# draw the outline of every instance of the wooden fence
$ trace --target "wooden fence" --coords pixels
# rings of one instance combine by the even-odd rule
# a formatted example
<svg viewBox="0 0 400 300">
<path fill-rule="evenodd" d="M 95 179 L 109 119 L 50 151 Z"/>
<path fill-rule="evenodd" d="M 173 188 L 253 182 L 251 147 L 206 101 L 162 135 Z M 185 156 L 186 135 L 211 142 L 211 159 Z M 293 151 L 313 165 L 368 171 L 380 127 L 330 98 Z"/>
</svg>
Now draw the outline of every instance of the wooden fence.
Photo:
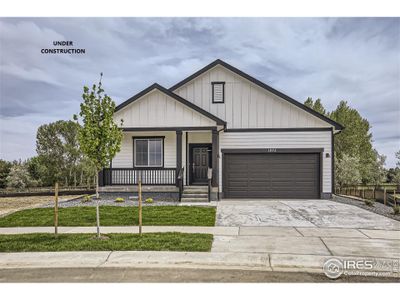
<svg viewBox="0 0 400 300">
<path fill-rule="evenodd" d="M 16 189 L 0 189 L 0 197 L 9 197 L 30 196 L 49 196 L 54 195 L 55 192 L 54 187 L 40 187 L 36 188 Z M 59 191 L 59 195 L 72 195 L 91 194 L 95 193 L 95 189 L 93 188 L 88 189 L 87 187 L 62 187 Z"/>
<path fill-rule="evenodd" d="M 394 185 L 383 185 L 381 186 L 351 186 L 339 188 L 335 188 L 335 193 L 340 195 L 345 195 L 357 197 L 363 199 L 374 199 L 386 205 L 393 206 L 397 206 L 400 199 L 400 191 L 398 186 Z"/>
</svg>

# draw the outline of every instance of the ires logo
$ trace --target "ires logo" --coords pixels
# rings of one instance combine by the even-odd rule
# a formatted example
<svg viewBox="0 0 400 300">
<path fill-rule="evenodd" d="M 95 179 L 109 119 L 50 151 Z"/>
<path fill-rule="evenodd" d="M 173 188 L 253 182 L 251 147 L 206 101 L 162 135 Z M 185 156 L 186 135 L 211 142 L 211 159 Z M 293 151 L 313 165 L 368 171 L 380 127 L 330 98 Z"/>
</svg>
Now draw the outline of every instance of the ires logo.
<svg viewBox="0 0 400 300">
<path fill-rule="evenodd" d="M 343 274 L 349 274 L 353 271 L 361 271 L 361 270 L 365 271 L 372 270 L 374 266 L 374 261 L 372 260 L 358 259 L 360 260 L 354 259 L 349 259 L 347 260 L 335 258 L 330 258 L 325 262 L 323 266 L 323 270 L 325 274 L 328 278 L 335 279 L 339 278 Z"/>
<path fill-rule="evenodd" d="M 343 266 L 345 270 L 372 270 L 373 266 L 373 261 L 371 260 L 343 260 Z"/>
</svg>

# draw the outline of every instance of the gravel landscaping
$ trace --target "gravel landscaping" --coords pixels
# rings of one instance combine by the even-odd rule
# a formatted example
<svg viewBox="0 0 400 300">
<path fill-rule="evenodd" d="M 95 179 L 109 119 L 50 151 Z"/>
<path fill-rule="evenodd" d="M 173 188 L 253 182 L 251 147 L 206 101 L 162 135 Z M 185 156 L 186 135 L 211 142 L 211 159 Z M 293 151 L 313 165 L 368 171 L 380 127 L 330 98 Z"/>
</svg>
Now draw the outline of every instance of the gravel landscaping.
<svg viewBox="0 0 400 300">
<path fill-rule="evenodd" d="M 333 195 L 333 197 L 331 201 L 339 202 L 340 203 L 347 204 L 359 207 L 361 208 L 375 213 L 395 220 L 400 221 L 400 215 L 394 215 L 393 212 L 393 208 L 378 202 L 375 202 L 373 206 L 369 206 L 365 204 L 363 200 L 358 200 L 342 196 Z"/>
<path fill-rule="evenodd" d="M 113 199 L 99 199 L 99 206 L 116 206 L 125 207 L 138 206 L 138 200 L 124 200 L 124 202 L 117 202 Z M 92 200 L 89 202 L 83 202 L 83 198 L 79 198 L 74 200 L 66 201 L 59 204 L 59 207 L 81 207 L 85 206 L 89 207 L 93 207 L 97 205 L 97 200 Z M 179 204 L 179 202 L 167 201 L 153 201 L 153 203 L 146 203 L 143 198 L 142 205 L 145 206 L 175 206 Z M 41 207 L 54 207 L 53 203 L 47 204 Z"/>
</svg>

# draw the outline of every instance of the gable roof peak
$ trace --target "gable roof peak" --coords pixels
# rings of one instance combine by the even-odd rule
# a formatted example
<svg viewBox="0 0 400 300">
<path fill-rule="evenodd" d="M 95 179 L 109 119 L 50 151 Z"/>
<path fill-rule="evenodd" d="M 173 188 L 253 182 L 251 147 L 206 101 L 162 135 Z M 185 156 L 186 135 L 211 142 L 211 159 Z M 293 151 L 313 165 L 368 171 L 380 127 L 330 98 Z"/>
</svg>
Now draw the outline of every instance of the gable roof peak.
<svg viewBox="0 0 400 300">
<path fill-rule="evenodd" d="M 217 65 L 221 65 L 232 72 L 248 80 L 254 84 L 271 93 L 285 100 L 303 110 L 326 122 L 330 124 L 337 130 L 342 130 L 345 128 L 340 124 L 312 109 L 308 107 L 302 103 L 290 97 L 255 78 L 244 72 L 227 63 L 220 59 L 216 59 L 216 60 L 206 66 L 198 71 L 169 88 L 170 91 L 174 91 L 209 70 Z"/>
<path fill-rule="evenodd" d="M 144 96 L 155 89 L 159 90 L 162 93 L 172 98 L 203 115 L 215 121 L 219 125 L 226 125 L 225 121 L 208 112 L 194 104 L 176 94 L 157 83 L 153 83 L 153 84 L 143 90 L 122 103 L 116 107 L 115 112 L 120 110 L 135 101 Z"/>
</svg>

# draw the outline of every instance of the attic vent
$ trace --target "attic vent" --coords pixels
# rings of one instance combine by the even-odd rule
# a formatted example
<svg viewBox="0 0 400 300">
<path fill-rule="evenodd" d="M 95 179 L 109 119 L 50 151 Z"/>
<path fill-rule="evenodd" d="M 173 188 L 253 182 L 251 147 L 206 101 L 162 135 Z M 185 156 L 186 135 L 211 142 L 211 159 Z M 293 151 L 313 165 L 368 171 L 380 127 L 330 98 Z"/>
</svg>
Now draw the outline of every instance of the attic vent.
<svg viewBox="0 0 400 300">
<path fill-rule="evenodd" d="M 224 88 L 225 82 L 212 82 L 212 103 L 224 103 Z"/>
</svg>

